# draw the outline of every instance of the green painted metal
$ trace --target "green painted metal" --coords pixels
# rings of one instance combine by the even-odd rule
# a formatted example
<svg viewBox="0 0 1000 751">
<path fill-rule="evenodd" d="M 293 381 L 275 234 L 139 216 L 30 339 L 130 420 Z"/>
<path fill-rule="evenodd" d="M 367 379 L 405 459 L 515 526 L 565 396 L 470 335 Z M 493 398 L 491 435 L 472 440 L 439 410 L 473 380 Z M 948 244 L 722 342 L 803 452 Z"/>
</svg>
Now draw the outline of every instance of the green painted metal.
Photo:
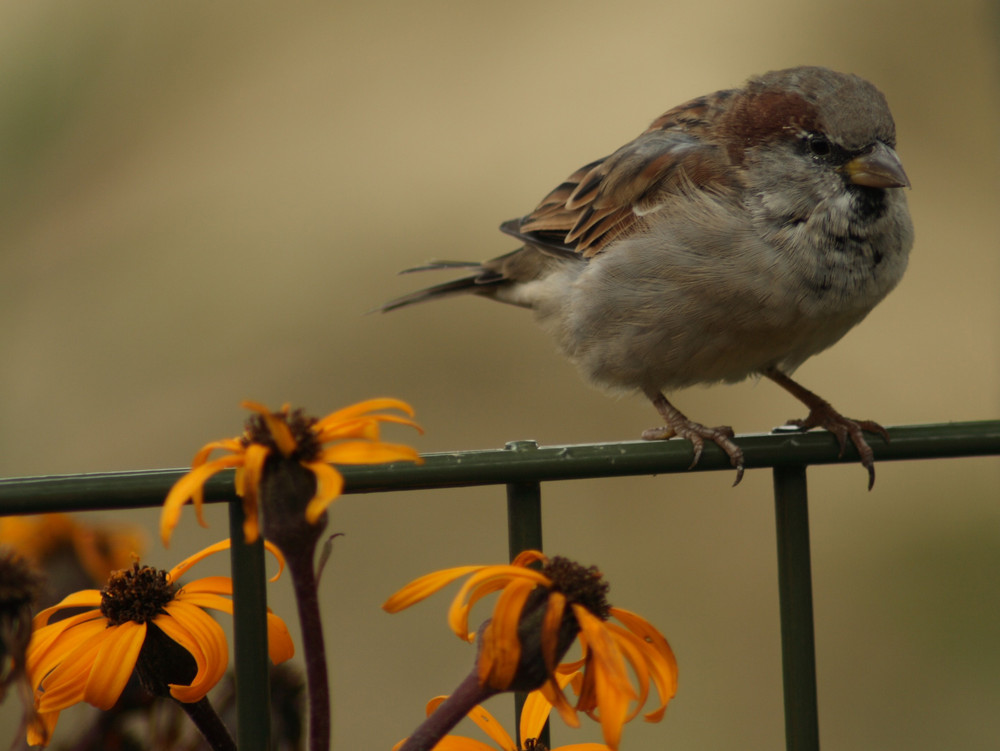
<svg viewBox="0 0 1000 751">
<path fill-rule="evenodd" d="M 538 447 L 530 452 L 502 449 L 425 454 L 423 464 L 401 463 L 342 467 L 346 493 L 357 493 L 615 476 L 657 474 L 687 471 L 691 461 L 691 445 L 683 440 Z M 121 509 L 160 505 L 170 487 L 186 472 L 185 468 L 2 479 L 0 483 L 0 515 L 102 509 Z M 873 436 L 872 440 L 876 461 L 1000 455 L 1000 420 L 889 428 L 891 442 L 887 445 Z M 857 462 L 857 456 L 852 446 L 839 458 L 835 437 L 824 431 L 739 436 L 736 441 L 744 451 L 748 470 L 784 466 Z M 235 500 L 231 470 L 214 476 L 206 485 L 206 500 L 218 502 Z M 695 472 L 731 468 L 725 455 L 714 444 L 708 443 Z"/>
<path fill-rule="evenodd" d="M 819 751 L 817 686 L 816 675 L 807 484 L 805 466 L 774 467 L 773 474 L 776 519 L 778 574 L 786 737 L 787 751 Z"/>
<path fill-rule="evenodd" d="M 236 692 L 238 733 L 237 741 L 240 751 L 269 751 L 271 738 L 270 725 L 270 693 L 267 625 L 266 572 L 263 540 L 259 538 L 254 543 L 246 544 L 243 532 L 244 515 L 241 502 L 232 502 L 229 506 L 231 569 L 233 579 L 235 672 L 239 679 Z"/>
<path fill-rule="evenodd" d="M 506 484 L 507 496 L 508 535 L 509 556 L 512 561 L 522 550 L 542 550 L 541 483 L 536 481 L 510 483 Z M 515 738 L 518 748 L 522 748 L 524 739 L 521 738 L 519 719 L 527 696 L 526 692 L 515 692 L 514 698 Z M 538 446 L 533 440 L 507 443 L 506 450 L 516 452 L 531 452 L 537 450 Z M 551 748 L 549 726 L 547 722 L 538 739 L 546 748 Z"/>
<path fill-rule="evenodd" d="M 507 483 L 508 542 L 510 560 L 514 559 L 521 551 L 531 549 L 542 550 L 541 493 L 541 484 L 537 481 Z M 532 452 L 537 450 L 537 444 L 532 441 L 521 441 L 507 444 L 506 450 L 512 452 Z"/>
<path fill-rule="evenodd" d="M 507 485 L 510 557 L 527 548 L 542 549 L 540 482 L 569 479 L 687 472 L 691 461 L 691 444 L 682 440 L 661 442 L 634 442 L 540 447 L 530 441 L 512 442 L 505 449 L 426 454 L 421 465 L 409 463 L 342 467 L 346 494 L 494 484 Z M 776 516 L 787 748 L 791 751 L 817 751 L 819 742 L 807 498 L 806 465 L 857 462 L 856 452 L 850 445 L 842 458 L 833 435 L 823 431 L 804 433 L 780 431 L 771 434 L 739 436 L 736 440 L 744 452 L 747 469 L 773 468 Z M 206 502 L 230 502 L 238 690 L 239 745 L 242 751 L 265 751 L 270 742 L 264 558 L 262 543 L 236 544 L 242 537 L 242 509 L 233 489 L 232 471 L 217 474 L 205 487 Z M 185 468 L 141 471 L 0 479 L 0 515 L 160 506 L 171 486 L 186 473 Z M 1000 420 L 889 428 L 890 444 L 872 437 L 876 461 L 1000 455 Z M 728 458 L 713 444 L 708 444 L 695 471 L 730 470 Z"/>
</svg>

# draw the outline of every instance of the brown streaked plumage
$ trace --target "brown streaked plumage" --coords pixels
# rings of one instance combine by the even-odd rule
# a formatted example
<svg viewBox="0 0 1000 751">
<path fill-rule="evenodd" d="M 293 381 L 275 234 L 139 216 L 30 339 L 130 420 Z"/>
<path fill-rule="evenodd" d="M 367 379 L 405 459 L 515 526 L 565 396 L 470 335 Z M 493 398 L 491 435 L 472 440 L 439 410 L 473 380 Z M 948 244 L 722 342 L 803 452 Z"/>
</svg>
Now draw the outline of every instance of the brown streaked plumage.
<svg viewBox="0 0 1000 751">
<path fill-rule="evenodd" d="M 895 127 L 884 96 L 864 79 L 815 66 L 775 71 L 750 80 L 743 88 L 716 92 L 666 111 L 635 139 L 608 156 L 581 167 L 545 197 L 529 215 L 503 223 L 501 229 L 524 244 L 520 249 L 480 264 L 442 262 L 420 268 L 473 268 L 476 273 L 387 302 L 382 311 L 456 293 L 473 293 L 531 309 L 588 379 L 607 388 L 642 391 L 667 423 L 642 435 L 652 440 L 679 436 L 693 441 L 695 464 L 707 438 L 727 452 L 741 479 L 744 459 L 729 427 L 709 428 L 688 419 L 667 400 L 661 390 L 762 375 L 778 383 L 810 408 L 808 417 L 791 423 L 804 430 L 821 425 L 835 433 L 843 451 L 849 437 L 874 482 L 873 452 L 862 431 L 887 434 L 877 423 L 848 419 L 788 377 L 802 361 L 835 343 L 891 291 L 903 274 L 914 234 L 902 188 L 909 184 L 895 151 Z"/>
</svg>

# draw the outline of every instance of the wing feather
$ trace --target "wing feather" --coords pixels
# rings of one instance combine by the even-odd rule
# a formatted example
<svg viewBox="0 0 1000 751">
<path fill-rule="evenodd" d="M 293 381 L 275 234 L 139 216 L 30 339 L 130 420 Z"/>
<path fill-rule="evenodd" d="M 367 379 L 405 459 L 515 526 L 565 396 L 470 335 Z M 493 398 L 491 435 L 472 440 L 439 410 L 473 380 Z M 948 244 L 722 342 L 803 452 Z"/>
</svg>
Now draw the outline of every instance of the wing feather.
<svg viewBox="0 0 1000 751">
<path fill-rule="evenodd" d="M 709 111 L 729 96 L 731 92 L 720 92 L 710 97 L 703 97 L 665 112 L 640 136 L 608 156 L 583 166 L 547 195 L 529 215 L 503 224 L 502 231 L 551 250 L 575 253 L 587 259 L 600 252 L 614 240 L 627 235 L 640 227 L 644 217 L 668 205 L 672 197 L 690 189 L 719 190 L 733 182 L 732 168 L 725 152 L 704 138 Z"/>
</svg>

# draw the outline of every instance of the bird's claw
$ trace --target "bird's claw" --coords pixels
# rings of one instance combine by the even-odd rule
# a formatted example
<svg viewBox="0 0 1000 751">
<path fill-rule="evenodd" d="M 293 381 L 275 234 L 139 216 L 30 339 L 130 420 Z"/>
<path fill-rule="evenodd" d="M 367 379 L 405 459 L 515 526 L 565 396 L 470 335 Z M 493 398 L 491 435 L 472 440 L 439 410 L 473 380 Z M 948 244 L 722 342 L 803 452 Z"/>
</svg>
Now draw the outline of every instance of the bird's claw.
<svg viewBox="0 0 1000 751">
<path fill-rule="evenodd" d="M 708 427 L 692 421 L 677 412 L 670 416 L 672 424 L 647 430 L 642 433 L 643 440 L 663 440 L 675 436 L 689 440 L 693 449 L 693 459 L 688 469 L 693 469 L 700 461 L 703 451 L 705 438 L 710 440 L 726 453 L 737 472 L 733 487 L 740 483 L 744 474 L 744 459 L 742 449 L 733 441 L 735 433 L 730 426 Z"/>
<path fill-rule="evenodd" d="M 848 437 L 858 452 L 862 464 L 869 475 L 868 490 L 872 489 L 875 481 L 874 452 L 864 436 L 864 431 L 881 436 L 887 444 L 890 440 L 888 432 L 882 425 L 870 420 L 855 420 L 842 415 L 831 407 L 827 402 L 813 408 L 805 419 L 790 419 L 787 424 L 792 425 L 803 431 L 816 427 L 824 428 L 836 437 L 839 447 L 838 458 L 842 458 L 845 454 Z"/>
</svg>

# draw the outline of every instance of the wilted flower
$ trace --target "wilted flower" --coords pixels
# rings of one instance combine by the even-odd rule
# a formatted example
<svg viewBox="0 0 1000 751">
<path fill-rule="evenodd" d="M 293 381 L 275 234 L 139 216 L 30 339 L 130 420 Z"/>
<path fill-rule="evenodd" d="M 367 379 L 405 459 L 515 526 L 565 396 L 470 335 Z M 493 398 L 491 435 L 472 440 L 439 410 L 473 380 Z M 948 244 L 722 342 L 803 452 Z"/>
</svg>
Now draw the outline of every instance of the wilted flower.
<svg viewBox="0 0 1000 751">
<path fill-rule="evenodd" d="M 584 656 L 568 668 L 582 671 L 579 697 L 575 707 L 600 720 L 606 744 L 617 749 L 623 724 L 639 712 L 648 699 L 650 683 L 655 684 L 661 703 L 644 717 L 648 721 L 660 721 L 677 687 L 677 665 L 666 639 L 643 618 L 627 610 L 611 607 L 606 600 L 608 585 L 595 567 L 586 568 L 561 557 L 548 558 L 539 551 L 524 551 L 510 565 L 457 567 L 429 574 L 414 581 L 394 594 L 382 607 L 389 612 L 397 612 L 421 600 L 463 576 L 469 577 L 453 601 L 447 618 L 451 628 L 462 640 L 473 641 L 478 633 L 468 631 L 469 610 L 483 596 L 500 591 L 491 619 L 479 629 L 479 651 L 476 664 L 480 686 L 496 691 L 540 689 L 569 725 L 578 725 L 574 708 L 570 706 L 555 679 L 556 665 L 576 638 Z M 629 676 L 628 665 L 635 676 L 635 686 Z M 541 562 L 540 571 L 528 566 Z"/>
<path fill-rule="evenodd" d="M 387 422 L 406 425 L 421 430 L 411 419 L 378 411 L 393 409 L 412 417 L 413 411 L 409 405 L 397 399 L 381 398 L 361 402 L 318 419 L 307 416 L 300 410 L 291 411 L 287 403 L 277 413 L 256 402 L 246 401 L 241 405 L 257 413 L 248 419 L 242 436 L 208 443 L 199 450 L 192 461 L 192 470 L 174 485 L 166 499 L 161 517 L 160 536 L 166 546 L 179 519 L 181 508 L 189 499 L 193 502 L 199 523 L 206 526 L 202 515 L 203 486 L 211 476 L 226 469 L 236 468 L 236 492 L 242 498 L 245 516 L 244 533 L 247 542 L 253 542 L 259 534 L 258 497 L 265 477 L 280 461 L 305 470 L 313 483 L 304 511 L 306 521 L 314 525 L 325 510 L 343 491 L 343 477 L 331 464 L 377 464 L 403 460 L 419 461 L 419 455 L 411 447 L 379 441 L 380 423 Z M 216 450 L 227 451 L 227 455 L 210 460 L 209 456 Z"/>
</svg>

